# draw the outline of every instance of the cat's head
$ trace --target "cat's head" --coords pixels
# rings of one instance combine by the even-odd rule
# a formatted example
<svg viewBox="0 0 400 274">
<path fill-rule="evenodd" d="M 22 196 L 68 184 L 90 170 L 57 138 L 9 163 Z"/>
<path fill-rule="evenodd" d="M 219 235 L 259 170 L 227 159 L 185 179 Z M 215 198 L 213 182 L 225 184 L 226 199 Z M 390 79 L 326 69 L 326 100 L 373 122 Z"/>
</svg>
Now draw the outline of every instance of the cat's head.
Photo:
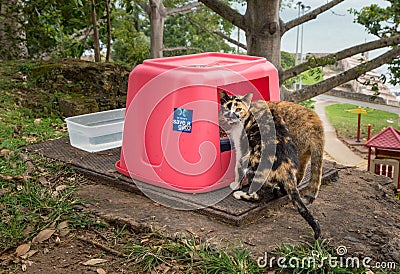
<svg viewBox="0 0 400 274">
<path fill-rule="evenodd" d="M 228 95 L 224 90 L 219 90 L 219 94 L 221 102 L 221 111 L 223 116 L 230 125 L 233 125 L 241 122 L 246 115 L 250 107 L 251 101 L 254 93 L 249 93 L 243 96 L 235 95 Z"/>
</svg>

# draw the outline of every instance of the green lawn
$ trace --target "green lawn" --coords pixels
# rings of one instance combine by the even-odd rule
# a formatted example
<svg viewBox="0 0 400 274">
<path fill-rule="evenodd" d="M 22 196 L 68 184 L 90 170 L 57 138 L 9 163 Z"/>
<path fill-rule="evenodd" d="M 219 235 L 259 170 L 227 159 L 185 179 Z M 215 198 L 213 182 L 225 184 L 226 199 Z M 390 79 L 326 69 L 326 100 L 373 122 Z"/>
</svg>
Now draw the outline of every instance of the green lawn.
<svg viewBox="0 0 400 274">
<path fill-rule="evenodd" d="M 357 105 L 347 104 L 335 104 L 326 107 L 326 112 L 329 119 L 331 123 L 335 129 L 338 135 L 345 138 L 356 138 L 357 134 L 357 128 L 358 114 L 352 113 L 347 112 L 346 110 L 355 109 L 359 107 Z M 361 114 L 361 138 L 367 138 L 367 128 L 368 124 L 372 124 L 371 136 L 373 136 L 384 128 L 388 126 L 392 126 L 400 130 L 398 123 L 399 115 L 392 113 L 373 109 L 369 108 L 364 108 L 369 114 Z"/>
</svg>

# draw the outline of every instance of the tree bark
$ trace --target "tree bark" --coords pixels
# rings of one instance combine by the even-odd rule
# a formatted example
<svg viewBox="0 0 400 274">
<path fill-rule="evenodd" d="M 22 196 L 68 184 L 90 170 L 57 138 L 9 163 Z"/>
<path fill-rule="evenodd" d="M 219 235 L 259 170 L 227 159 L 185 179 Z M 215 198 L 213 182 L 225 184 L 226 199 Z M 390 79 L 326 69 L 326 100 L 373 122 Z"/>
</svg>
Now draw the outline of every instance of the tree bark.
<svg viewBox="0 0 400 274">
<path fill-rule="evenodd" d="M 184 14 L 191 13 L 193 10 L 194 9 L 202 5 L 200 4 L 202 3 L 194 2 L 193 3 L 189 3 L 180 7 L 176 8 L 172 8 L 167 10 L 166 12 L 166 16 L 177 14 Z"/>
<path fill-rule="evenodd" d="M 280 68 L 281 64 L 280 56 L 281 46 L 280 21 L 279 14 L 280 0 L 271 0 L 267 1 L 263 0 L 253 0 L 247 2 L 247 7 L 245 15 L 245 20 L 247 27 L 246 33 L 247 49 L 248 55 L 251 55 L 264 57 L 278 68 Z"/>
<path fill-rule="evenodd" d="M 151 49 L 151 58 L 158 58 L 163 57 L 163 35 L 164 23 L 166 15 L 165 8 L 161 0 L 150 0 L 150 8 L 151 12 L 150 13 L 151 33 L 150 37 Z"/>
<path fill-rule="evenodd" d="M 95 0 L 93 0 L 91 1 L 92 5 L 92 12 L 91 16 L 93 28 L 94 49 L 95 62 L 101 62 L 100 49 L 99 35 L 98 28 L 97 17 L 96 13 Z"/>
<path fill-rule="evenodd" d="M 106 6 L 107 24 L 107 45 L 106 58 L 106 62 L 108 62 L 110 61 L 111 43 L 111 29 L 110 12 L 110 4 L 109 0 L 106 0 Z"/>
<path fill-rule="evenodd" d="M 197 1 L 201 2 L 216 13 L 218 14 L 226 20 L 230 22 L 234 25 L 245 31 L 247 30 L 247 26 L 245 21 L 245 17 L 220 0 L 199 0 Z"/>
<path fill-rule="evenodd" d="M 198 0 L 230 22 L 241 29 L 245 31 L 247 43 L 247 54 L 264 57 L 278 68 L 280 68 L 281 30 L 282 26 L 281 25 L 282 22 L 279 17 L 280 0 L 271 0 L 267 1 L 263 0 L 257 0 L 247 1 L 247 7 L 245 15 L 242 15 L 230 7 L 226 4 L 219 0 Z"/>
<path fill-rule="evenodd" d="M 368 72 L 389 62 L 395 58 L 400 55 L 400 46 L 396 46 L 396 47 L 370 61 L 361 64 L 353 68 L 331 77 L 314 85 L 305 87 L 299 90 L 289 94 L 287 98 L 283 98 L 288 101 L 299 102 L 316 96 L 325 93 L 333 88 L 345 83 L 358 77 Z"/>
<path fill-rule="evenodd" d="M 14 1 L 6 0 L 2 0 L 0 6 L 0 59 L 13 59 L 28 58 L 28 50 L 26 44 L 26 34 L 23 25 L 24 20 L 24 16 L 22 11 L 23 7 L 23 4 L 21 0 Z"/>
</svg>

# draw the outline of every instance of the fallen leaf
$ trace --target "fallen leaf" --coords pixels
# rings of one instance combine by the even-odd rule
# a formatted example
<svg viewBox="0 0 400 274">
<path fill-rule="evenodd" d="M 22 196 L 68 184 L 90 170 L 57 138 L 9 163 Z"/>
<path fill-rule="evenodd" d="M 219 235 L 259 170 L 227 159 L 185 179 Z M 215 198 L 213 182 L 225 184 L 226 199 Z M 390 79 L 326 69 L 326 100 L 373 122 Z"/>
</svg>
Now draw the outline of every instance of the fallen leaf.
<svg viewBox="0 0 400 274">
<path fill-rule="evenodd" d="M 49 228 L 54 229 L 56 226 L 56 221 L 52 222 L 49 226 Z"/>
<path fill-rule="evenodd" d="M 64 229 L 68 227 L 68 221 L 64 221 L 62 222 L 57 225 L 57 229 L 60 230 Z"/>
<path fill-rule="evenodd" d="M 23 231 L 22 234 L 25 236 L 29 235 L 30 231 L 31 233 L 32 231 L 33 230 L 31 226 L 27 226 Z"/>
<path fill-rule="evenodd" d="M 31 257 L 39 251 L 37 250 L 30 250 L 30 251 L 25 254 L 26 255 L 21 256 L 22 259 L 27 259 Z"/>
<path fill-rule="evenodd" d="M 109 261 L 105 259 L 91 259 L 83 263 L 83 265 L 88 266 L 92 266 L 103 263 Z"/>
<path fill-rule="evenodd" d="M 53 229 L 46 229 L 42 231 L 36 236 L 32 239 L 32 242 L 37 243 L 42 243 L 42 242 L 47 240 L 54 234 L 55 230 Z"/>
<path fill-rule="evenodd" d="M 42 186 L 46 186 L 51 184 L 49 182 L 45 177 L 41 176 L 40 175 L 39 180 Z"/>
<path fill-rule="evenodd" d="M 8 149 L 1 149 L 0 151 L 0 155 L 6 155 L 10 153 L 10 150 Z"/>
<path fill-rule="evenodd" d="M 19 246 L 18 246 L 16 250 L 16 256 L 20 257 L 21 256 L 25 255 L 30 249 L 31 245 L 29 244 L 23 244 Z"/>
<path fill-rule="evenodd" d="M 96 270 L 97 274 L 106 274 L 106 271 L 105 270 L 101 268 L 97 268 Z"/>
<path fill-rule="evenodd" d="M 68 229 L 62 229 L 59 234 L 60 237 L 64 237 L 71 231 Z"/>
<path fill-rule="evenodd" d="M 34 120 L 34 125 L 38 125 L 41 121 L 41 120 L 42 119 L 38 118 Z"/>
<path fill-rule="evenodd" d="M 37 137 L 27 137 L 25 138 L 24 138 L 27 142 L 32 143 L 33 143 L 37 142 Z"/>
<path fill-rule="evenodd" d="M 22 260 L 22 263 L 28 266 L 32 266 L 33 262 L 28 260 Z"/>
<path fill-rule="evenodd" d="M 10 254 L 3 254 L 1 255 L 0 256 L 0 261 L 3 261 L 10 260 L 11 256 Z"/>
<path fill-rule="evenodd" d="M 61 185 L 57 186 L 55 190 L 58 192 L 59 192 L 66 189 L 67 187 L 67 185 Z"/>
<path fill-rule="evenodd" d="M 0 174 L 0 178 L 5 179 L 3 180 L 10 181 L 14 179 L 14 177 L 13 176 Z"/>
</svg>

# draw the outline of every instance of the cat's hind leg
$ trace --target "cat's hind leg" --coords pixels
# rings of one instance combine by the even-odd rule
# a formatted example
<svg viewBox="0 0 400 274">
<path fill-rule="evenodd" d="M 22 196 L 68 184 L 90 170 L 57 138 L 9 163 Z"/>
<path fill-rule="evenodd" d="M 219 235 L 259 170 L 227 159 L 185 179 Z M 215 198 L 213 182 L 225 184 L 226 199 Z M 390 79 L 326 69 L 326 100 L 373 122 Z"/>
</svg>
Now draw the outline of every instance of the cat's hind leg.
<svg viewBox="0 0 400 274">
<path fill-rule="evenodd" d="M 307 189 L 303 197 L 304 202 L 308 205 L 308 204 L 312 204 L 317 197 L 318 196 L 321 184 L 322 173 L 323 157 L 324 139 L 320 137 L 319 142 L 315 143 L 311 149 L 311 162 L 310 160 L 311 172 L 310 181 Z"/>
<path fill-rule="evenodd" d="M 305 174 L 308 162 L 309 162 L 310 158 L 311 155 L 310 150 L 303 150 L 298 152 L 298 162 L 299 162 L 297 174 L 296 179 L 297 177 L 297 184 L 300 184 Z"/>
</svg>

